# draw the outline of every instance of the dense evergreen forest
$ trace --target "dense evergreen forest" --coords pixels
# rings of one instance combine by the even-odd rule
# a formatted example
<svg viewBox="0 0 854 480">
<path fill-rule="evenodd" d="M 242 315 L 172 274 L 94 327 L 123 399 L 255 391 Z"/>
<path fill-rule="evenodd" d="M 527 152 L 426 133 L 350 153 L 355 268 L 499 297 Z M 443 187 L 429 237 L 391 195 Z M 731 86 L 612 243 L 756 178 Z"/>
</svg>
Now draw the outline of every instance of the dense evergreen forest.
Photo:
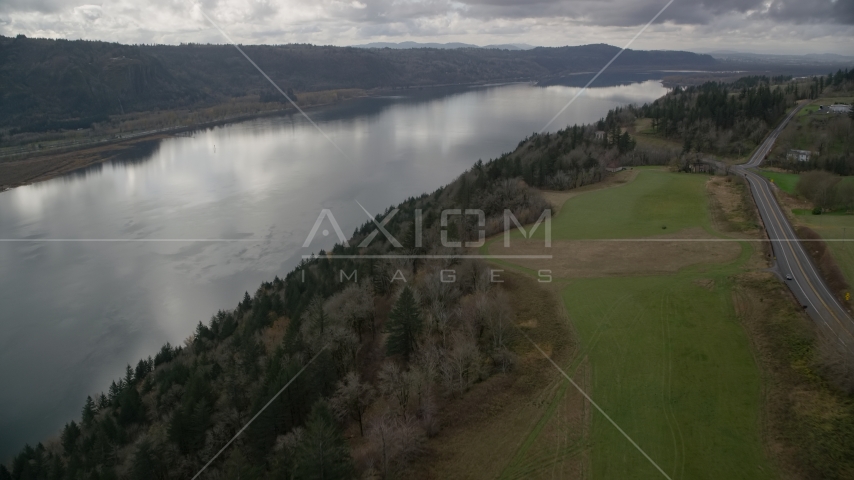
<svg viewBox="0 0 854 480">
<path fill-rule="evenodd" d="M 824 97 L 843 96 L 839 100 L 851 101 L 850 95 L 854 90 L 854 70 L 845 69 L 823 76 L 795 79 L 788 76 L 748 76 L 731 83 L 707 82 L 701 85 L 675 88 L 665 96 L 651 103 L 640 106 L 630 106 L 612 111 L 601 128 L 632 127 L 637 119 L 648 119 L 649 133 L 667 139 L 679 141 L 683 146 L 677 156 L 684 159 L 688 154 L 739 157 L 752 151 L 797 101 L 818 99 L 820 95 Z M 815 128 L 804 129 L 803 120 L 794 121 L 790 129 L 799 133 L 786 132 L 779 138 L 776 148 L 769 161 L 796 170 L 824 169 L 841 174 L 854 173 L 854 160 L 851 156 L 851 146 L 854 140 L 849 119 L 846 115 L 814 116 Z M 815 153 L 810 162 L 797 162 L 785 161 L 786 153 L 791 148 L 811 149 L 813 140 Z"/>
<path fill-rule="evenodd" d="M 769 83 L 760 82 L 755 86 L 746 86 L 726 85 L 714 82 L 709 82 L 702 85 L 676 89 L 669 95 L 639 109 L 639 116 L 652 119 L 652 130 L 665 137 L 681 139 L 684 143 L 683 150 L 687 152 L 692 150 L 720 154 L 738 154 L 738 148 L 758 143 L 767 133 L 771 125 L 775 124 L 794 103 L 795 97 L 781 88 L 773 88 Z"/>
<path fill-rule="evenodd" d="M 13 38 L 0 36 L 0 107 L 3 111 L 0 127 L 15 127 L 25 131 L 42 131 L 64 128 L 82 128 L 100 120 L 102 115 L 214 105 L 235 97 L 259 95 L 272 100 L 274 90 L 231 45 L 125 45 L 104 42 L 33 39 L 20 36 Z M 605 44 L 515 51 L 489 49 L 371 49 L 293 44 L 272 46 L 243 46 L 244 50 L 284 89 L 302 92 L 335 89 L 373 89 L 484 82 L 549 79 L 583 71 L 595 71 L 610 60 L 619 49 Z M 681 68 L 700 69 L 713 68 L 718 64 L 712 57 L 687 52 L 626 50 L 608 69 L 613 72 L 642 71 Z"/>
</svg>

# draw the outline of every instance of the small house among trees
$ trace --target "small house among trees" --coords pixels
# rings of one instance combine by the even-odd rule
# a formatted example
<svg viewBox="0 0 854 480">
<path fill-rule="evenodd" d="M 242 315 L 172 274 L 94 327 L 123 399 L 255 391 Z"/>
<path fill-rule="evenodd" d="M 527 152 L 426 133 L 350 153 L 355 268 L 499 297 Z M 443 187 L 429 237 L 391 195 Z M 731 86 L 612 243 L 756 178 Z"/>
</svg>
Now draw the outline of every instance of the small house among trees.
<svg viewBox="0 0 854 480">
<path fill-rule="evenodd" d="M 787 154 L 787 160 L 796 160 L 800 162 L 809 162 L 812 152 L 810 151 L 804 150 L 790 149 Z"/>
<path fill-rule="evenodd" d="M 624 167 L 620 166 L 619 163 L 615 162 L 610 162 L 606 167 L 606 171 L 607 171 L 611 173 L 615 173 L 624 170 Z"/>
<path fill-rule="evenodd" d="M 688 164 L 691 173 L 708 173 L 712 170 L 709 164 L 700 161 L 696 161 Z"/>
</svg>

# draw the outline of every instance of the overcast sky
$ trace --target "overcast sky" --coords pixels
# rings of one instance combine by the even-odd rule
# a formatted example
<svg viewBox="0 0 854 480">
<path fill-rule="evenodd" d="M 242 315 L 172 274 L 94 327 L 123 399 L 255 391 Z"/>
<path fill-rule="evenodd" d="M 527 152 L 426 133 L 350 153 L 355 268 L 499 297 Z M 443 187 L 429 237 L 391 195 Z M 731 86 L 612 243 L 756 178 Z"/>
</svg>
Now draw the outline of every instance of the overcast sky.
<svg viewBox="0 0 854 480">
<path fill-rule="evenodd" d="M 206 22 L 197 9 L 201 7 L 240 43 L 304 43 L 346 45 L 378 41 L 466 42 L 475 44 L 520 43 L 548 46 L 606 43 L 622 46 L 668 2 L 663 0 L 295 0 L 163 0 L 0 0 L 0 33 L 10 36 L 22 33 L 28 36 L 73 39 L 93 39 L 131 43 L 148 43 L 225 42 Z M 854 0 L 676 0 L 634 44 L 631 48 L 705 51 L 730 50 L 770 53 L 834 53 L 854 55 Z"/>
</svg>

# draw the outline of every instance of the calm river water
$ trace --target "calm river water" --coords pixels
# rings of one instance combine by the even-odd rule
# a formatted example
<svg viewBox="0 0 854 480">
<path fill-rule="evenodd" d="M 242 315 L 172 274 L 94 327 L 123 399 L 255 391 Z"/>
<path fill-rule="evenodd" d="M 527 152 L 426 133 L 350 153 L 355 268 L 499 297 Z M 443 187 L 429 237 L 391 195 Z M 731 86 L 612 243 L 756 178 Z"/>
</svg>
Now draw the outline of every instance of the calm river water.
<svg viewBox="0 0 854 480">
<path fill-rule="evenodd" d="M 77 418 L 86 395 L 105 391 L 111 380 L 123 375 L 125 365 L 156 352 L 164 342 L 181 343 L 200 320 L 205 322 L 219 309 L 234 308 L 246 291 L 253 292 L 261 282 L 290 271 L 304 252 L 301 246 L 323 207 L 331 210 L 347 235 L 367 219 L 355 200 L 373 212 L 448 183 L 480 158 L 486 160 L 513 149 L 522 138 L 539 129 L 578 91 L 578 87 L 517 85 L 411 91 L 392 97 L 360 99 L 309 114 L 345 154 L 340 152 L 301 116 L 258 119 L 195 132 L 194 137 L 179 137 L 152 143 L 119 161 L 106 163 L 48 181 L 0 193 L 0 291 L 0 461 L 29 441 L 31 445 L 56 433 L 66 421 Z M 568 124 L 593 122 L 617 105 L 651 101 L 667 91 L 656 80 L 587 90 L 549 129 L 556 130 Z M 336 235 L 313 240 L 312 251 L 330 245 Z"/>
</svg>

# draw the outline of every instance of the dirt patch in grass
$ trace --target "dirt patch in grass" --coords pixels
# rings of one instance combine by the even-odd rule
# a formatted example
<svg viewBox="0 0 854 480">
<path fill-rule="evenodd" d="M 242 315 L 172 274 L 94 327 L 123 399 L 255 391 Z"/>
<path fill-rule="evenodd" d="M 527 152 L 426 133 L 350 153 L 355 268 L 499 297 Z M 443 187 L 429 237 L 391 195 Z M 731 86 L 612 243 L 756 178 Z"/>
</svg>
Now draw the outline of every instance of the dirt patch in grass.
<svg viewBox="0 0 854 480">
<path fill-rule="evenodd" d="M 713 177 L 705 184 L 710 200 L 710 210 L 713 223 L 718 231 L 730 233 L 738 232 L 756 236 L 760 233 L 759 224 L 754 210 L 752 201 L 749 201 L 749 193 L 746 186 L 738 177 L 726 176 L 728 177 Z"/>
<path fill-rule="evenodd" d="M 554 209 L 553 214 L 558 213 L 565 202 L 571 198 L 586 192 L 623 185 L 632 181 L 636 178 L 639 170 L 632 168 L 608 175 L 600 182 L 592 184 L 566 191 L 542 191 L 540 192 L 545 199 Z"/>
<path fill-rule="evenodd" d="M 697 279 L 693 281 L 692 282 L 692 283 L 702 288 L 704 288 L 710 291 L 714 291 L 715 283 L 713 279 Z"/>
<path fill-rule="evenodd" d="M 537 428 L 546 410 L 553 404 L 559 413 L 560 423 L 566 431 L 580 436 L 584 430 L 584 400 L 575 390 L 565 392 L 559 402 L 553 402 L 564 381 L 554 367 L 522 335 L 516 335 L 513 348 L 519 359 L 517 367 L 509 374 L 498 374 L 476 385 L 462 397 L 445 399 L 446 404 L 439 408 L 441 429 L 437 436 L 428 441 L 424 452 L 402 477 L 423 478 L 497 478 L 521 449 L 527 447 L 525 459 L 551 458 L 546 471 L 529 471 L 527 476 L 551 476 L 556 470 L 559 478 L 574 477 L 581 471 L 582 456 L 578 455 L 564 455 L 564 450 L 554 441 L 524 445 L 531 431 Z M 506 291 L 510 295 L 517 319 L 525 325 L 524 331 L 537 345 L 547 345 L 552 358 L 561 365 L 567 363 L 576 352 L 576 343 L 559 299 L 553 291 L 530 277 L 508 271 L 502 274 Z M 560 436 L 558 432 L 548 434 L 553 440 Z M 564 438 L 561 445 L 565 448 L 568 441 Z"/>
<path fill-rule="evenodd" d="M 737 314 L 751 341 L 756 361 L 763 376 L 763 414 L 762 423 L 766 452 L 776 464 L 782 479 L 854 479 L 854 404 L 854 400 L 824 380 L 815 367 L 819 338 L 814 325 L 799 309 L 784 286 L 768 272 L 751 272 L 734 277 L 733 299 Z"/>
<path fill-rule="evenodd" d="M 532 270 L 551 270 L 555 277 L 569 278 L 644 275 L 674 273 L 687 266 L 703 263 L 727 263 L 737 259 L 742 247 L 736 242 L 723 242 L 699 228 L 690 228 L 677 233 L 647 238 L 643 241 L 631 240 L 553 240 L 551 248 L 546 248 L 541 240 L 514 240 L 509 249 L 497 242 L 492 247 L 493 252 L 505 255 L 552 255 L 552 259 L 526 259 L 514 260 L 515 263 Z"/>
</svg>

